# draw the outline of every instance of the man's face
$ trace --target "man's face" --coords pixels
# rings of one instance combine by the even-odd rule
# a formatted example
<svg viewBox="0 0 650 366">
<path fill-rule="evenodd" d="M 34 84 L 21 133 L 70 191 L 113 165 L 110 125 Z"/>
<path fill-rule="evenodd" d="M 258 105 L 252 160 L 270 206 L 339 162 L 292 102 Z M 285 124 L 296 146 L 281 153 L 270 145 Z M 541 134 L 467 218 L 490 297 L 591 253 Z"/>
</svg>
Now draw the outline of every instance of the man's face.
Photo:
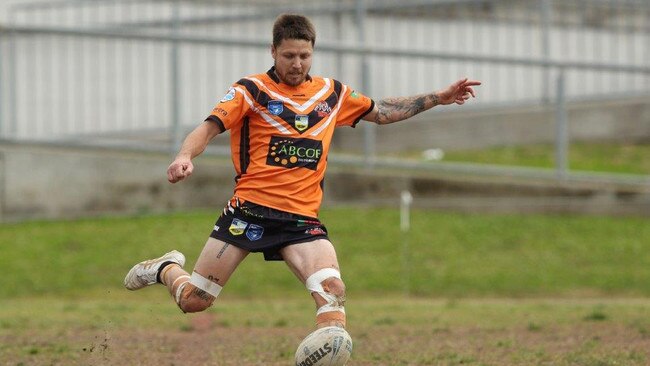
<svg viewBox="0 0 650 366">
<path fill-rule="evenodd" d="M 277 75 L 283 83 L 292 86 L 297 86 L 304 82 L 306 79 L 311 67 L 313 48 L 310 41 L 299 39 L 285 39 L 276 47 L 272 46 L 272 55 L 275 62 L 275 69 Z"/>
</svg>

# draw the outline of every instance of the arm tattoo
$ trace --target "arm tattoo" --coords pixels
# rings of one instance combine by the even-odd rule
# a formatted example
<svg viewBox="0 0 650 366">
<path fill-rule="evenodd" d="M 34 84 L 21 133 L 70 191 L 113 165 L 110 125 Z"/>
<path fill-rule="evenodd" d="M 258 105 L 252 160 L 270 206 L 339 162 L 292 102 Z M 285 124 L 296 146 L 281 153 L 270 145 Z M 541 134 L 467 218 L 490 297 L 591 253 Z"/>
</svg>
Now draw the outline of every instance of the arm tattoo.
<svg viewBox="0 0 650 366">
<path fill-rule="evenodd" d="M 425 94 L 408 97 L 399 97 L 382 99 L 377 103 L 378 111 L 375 122 L 378 124 L 386 124 L 404 120 L 433 107 L 439 104 L 438 97 L 432 93 L 430 94 Z"/>
</svg>

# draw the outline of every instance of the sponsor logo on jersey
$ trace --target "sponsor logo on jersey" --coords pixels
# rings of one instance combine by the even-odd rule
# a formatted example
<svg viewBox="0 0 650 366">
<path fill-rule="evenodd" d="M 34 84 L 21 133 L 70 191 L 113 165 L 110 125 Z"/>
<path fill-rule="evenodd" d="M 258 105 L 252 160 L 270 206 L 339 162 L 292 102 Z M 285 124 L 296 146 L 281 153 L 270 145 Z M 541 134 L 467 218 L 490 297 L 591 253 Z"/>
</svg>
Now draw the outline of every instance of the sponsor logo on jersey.
<svg viewBox="0 0 650 366">
<path fill-rule="evenodd" d="M 355 91 L 351 91 L 353 92 L 349 95 L 353 98 L 359 98 L 359 94 Z"/>
<path fill-rule="evenodd" d="M 328 101 L 321 101 L 314 109 L 318 114 L 319 117 L 325 117 L 329 115 L 331 113 L 332 109 L 327 102 Z"/>
<path fill-rule="evenodd" d="M 309 116 L 307 115 L 296 115 L 295 118 L 294 124 L 296 128 L 297 129 L 302 132 L 303 131 L 308 128 L 309 124 Z"/>
<path fill-rule="evenodd" d="M 283 102 L 279 100 L 270 100 L 267 104 L 267 109 L 271 114 L 276 115 L 280 115 L 283 111 Z"/>
<path fill-rule="evenodd" d="M 228 114 L 228 112 L 224 109 L 220 107 L 215 107 L 212 112 L 213 115 L 220 115 L 224 117 L 226 117 Z"/>
<path fill-rule="evenodd" d="M 258 240 L 263 236 L 264 228 L 260 226 L 251 223 L 246 231 L 246 236 L 250 241 L 254 241 Z"/>
<path fill-rule="evenodd" d="M 229 231 L 232 235 L 237 236 L 243 234 L 248 225 L 248 223 L 244 221 L 234 218 L 229 228 Z"/>
<path fill-rule="evenodd" d="M 304 138 L 293 138 L 277 136 L 273 136 L 269 144 L 269 150 L 267 156 L 267 165 L 284 167 L 287 168 L 302 167 L 313 170 L 316 170 L 323 153 L 323 147 L 321 141 Z"/>
<path fill-rule="evenodd" d="M 230 87 L 227 93 L 220 101 L 221 102 L 227 102 L 233 100 L 235 96 L 235 89 L 232 87 Z"/>
</svg>

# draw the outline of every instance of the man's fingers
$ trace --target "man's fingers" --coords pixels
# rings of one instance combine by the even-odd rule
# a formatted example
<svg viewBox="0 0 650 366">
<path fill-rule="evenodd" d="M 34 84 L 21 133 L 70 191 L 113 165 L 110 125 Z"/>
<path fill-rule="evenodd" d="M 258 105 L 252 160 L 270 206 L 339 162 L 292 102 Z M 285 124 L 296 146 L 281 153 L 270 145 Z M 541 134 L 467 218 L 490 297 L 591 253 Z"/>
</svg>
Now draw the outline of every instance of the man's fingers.
<svg viewBox="0 0 650 366">
<path fill-rule="evenodd" d="M 169 167 L 167 173 L 167 178 L 170 183 L 175 183 L 183 179 L 192 174 L 193 168 L 192 163 L 181 163 L 173 162 Z"/>
<path fill-rule="evenodd" d="M 464 78 L 459 80 L 454 84 L 454 85 L 458 88 L 462 87 L 468 80 L 468 78 Z"/>
<path fill-rule="evenodd" d="M 178 169 L 174 168 L 175 169 L 170 169 L 168 172 L 168 181 L 171 183 L 175 183 L 183 179 L 182 173 L 180 173 L 179 174 Z"/>
<path fill-rule="evenodd" d="M 476 80 L 472 80 L 464 79 L 463 86 L 468 87 L 472 86 L 476 86 L 481 85 L 481 82 Z"/>
<path fill-rule="evenodd" d="M 183 164 L 183 177 L 189 177 L 193 172 L 193 166 L 190 164 Z"/>
</svg>

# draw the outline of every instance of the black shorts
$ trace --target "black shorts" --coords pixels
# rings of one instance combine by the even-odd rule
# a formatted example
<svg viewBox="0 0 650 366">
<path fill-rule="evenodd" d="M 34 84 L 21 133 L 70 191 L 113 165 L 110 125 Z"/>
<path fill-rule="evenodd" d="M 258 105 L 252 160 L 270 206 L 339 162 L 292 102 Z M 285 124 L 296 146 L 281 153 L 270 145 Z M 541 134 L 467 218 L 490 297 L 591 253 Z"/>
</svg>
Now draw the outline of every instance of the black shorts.
<svg viewBox="0 0 650 366">
<path fill-rule="evenodd" d="M 318 219 L 286 212 L 270 208 L 247 201 L 240 200 L 236 197 L 229 201 L 222 214 L 218 219 L 210 236 L 217 239 L 251 252 L 262 252 L 266 261 L 283 260 L 279 250 L 287 245 L 307 242 L 317 239 L 328 239 L 327 230 Z"/>
</svg>

